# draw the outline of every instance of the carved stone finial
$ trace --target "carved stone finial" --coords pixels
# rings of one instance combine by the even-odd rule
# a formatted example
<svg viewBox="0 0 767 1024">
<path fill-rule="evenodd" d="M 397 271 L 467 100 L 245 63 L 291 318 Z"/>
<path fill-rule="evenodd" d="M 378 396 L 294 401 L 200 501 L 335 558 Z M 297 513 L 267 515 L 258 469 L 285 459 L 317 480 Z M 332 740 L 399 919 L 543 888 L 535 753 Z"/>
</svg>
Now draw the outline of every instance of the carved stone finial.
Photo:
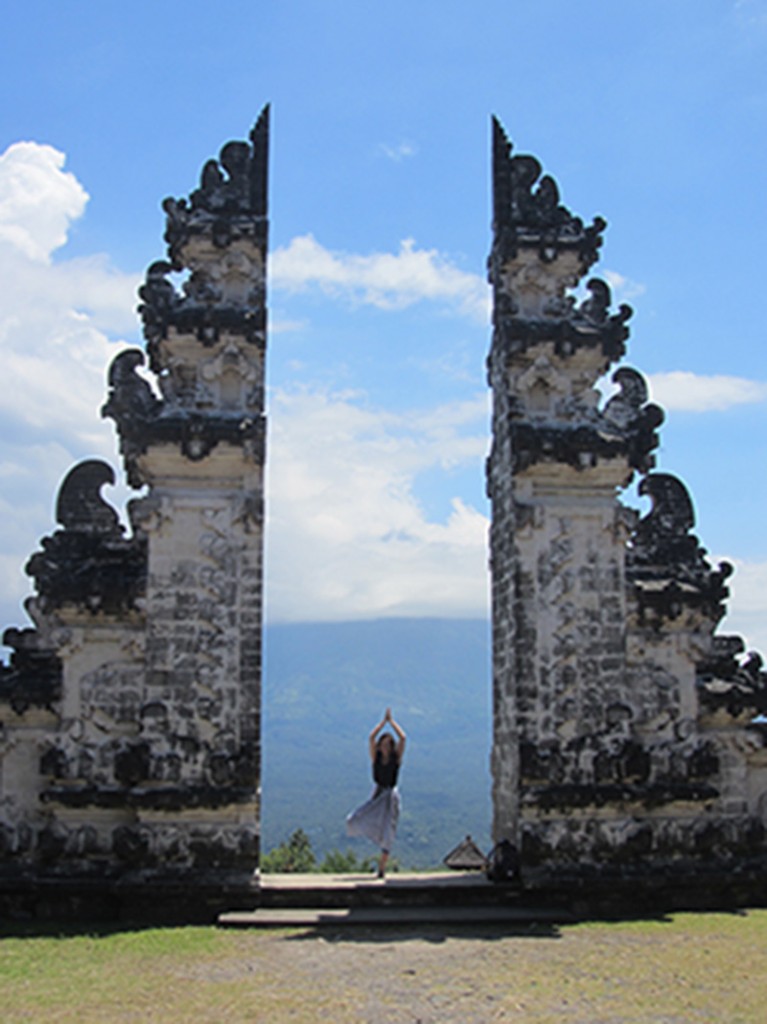
<svg viewBox="0 0 767 1024">
<path fill-rule="evenodd" d="M 204 165 L 199 186 L 187 199 L 166 198 L 162 204 L 167 216 L 166 238 L 170 260 L 176 270 L 185 267 L 183 248 L 192 236 L 208 235 L 216 247 L 224 248 L 238 237 L 251 237 L 263 248 L 266 243 L 268 164 L 269 108 L 267 104 L 251 131 L 248 142 L 231 140 L 222 147 L 218 160 L 211 159 Z"/>
<path fill-rule="evenodd" d="M 615 395 L 610 399 L 605 407 L 604 413 L 606 417 L 620 424 L 631 421 L 649 398 L 647 383 L 643 375 L 632 368 L 624 366 L 615 371 L 611 379 L 620 389 L 619 393 Z"/>
<path fill-rule="evenodd" d="M 649 496 L 653 503 L 650 512 L 637 523 L 627 554 L 627 575 L 634 583 L 642 618 L 649 616 L 656 623 L 676 618 L 684 607 L 697 607 L 713 625 L 726 613 L 725 602 L 728 592 L 725 582 L 732 572 L 732 567 L 724 561 L 715 569 L 706 558 L 706 551 L 691 531 L 695 524 L 693 505 L 686 487 L 678 478 L 666 473 L 651 473 L 641 480 L 638 490 L 640 495 Z"/>
<path fill-rule="evenodd" d="M 643 375 L 631 367 L 623 366 L 614 373 L 611 379 L 621 390 L 609 399 L 604 409 L 605 418 L 623 430 L 633 425 L 637 426 L 641 425 L 648 429 L 655 430 L 664 420 L 663 410 L 653 403 L 648 403 L 649 394 L 646 380 Z"/>
<path fill-rule="evenodd" d="M 603 411 L 604 419 L 624 433 L 628 444 L 629 463 L 633 468 L 645 473 L 654 467 L 655 461 L 651 453 L 659 443 L 657 430 L 664 421 L 664 412 L 659 406 L 648 402 L 648 390 L 645 378 L 635 369 L 625 366 L 618 369 L 611 379 L 620 387 L 620 391 L 609 399 Z"/>
<path fill-rule="evenodd" d="M 137 369 L 145 364 L 146 360 L 144 353 L 138 349 L 128 349 L 119 353 L 112 362 L 107 379 L 110 389 L 108 399 L 101 410 L 102 417 L 109 417 L 115 420 L 121 433 L 130 429 L 132 422 L 137 421 L 143 424 L 157 414 L 160 404 L 148 383 L 137 374 Z"/>
<path fill-rule="evenodd" d="M 100 495 L 102 486 L 115 483 L 115 475 L 111 466 L 99 460 L 86 460 L 70 470 L 60 487 L 56 512 L 57 521 L 64 528 L 41 540 L 41 550 L 32 555 L 26 564 L 26 573 L 35 580 L 40 608 L 46 611 L 67 604 L 84 608 L 91 612 L 103 611 L 111 613 L 132 608 L 146 585 L 146 545 L 143 537 L 123 538 L 124 530 L 115 511 Z"/>
<path fill-rule="evenodd" d="M 223 146 L 217 159 L 209 160 L 202 169 L 200 184 L 186 199 L 166 198 L 162 204 L 167 216 L 165 238 L 168 245 L 168 259 L 156 261 L 148 268 L 146 278 L 139 291 L 141 301 L 138 310 L 143 322 L 151 368 L 159 374 L 165 367 L 168 356 L 162 346 L 172 330 L 178 335 L 191 334 L 204 346 L 216 346 L 225 332 L 241 335 L 258 347 L 265 347 L 266 309 L 265 283 L 268 236 L 267 201 L 269 107 L 265 107 L 246 141 L 230 141 Z M 182 290 L 178 291 L 170 277 L 172 272 L 189 271 Z"/>
<path fill-rule="evenodd" d="M 513 258 L 520 247 L 537 248 L 540 259 L 547 263 L 555 260 L 561 250 L 575 250 L 579 255 L 583 273 L 596 260 L 606 222 L 599 216 L 588 227 L 559 202 L 559 189 L 554 179 L 547 175 L 541 176 L 542 167 L 535 157 L 528 155 L 512 156 L 512 145 L 498 119 L 493 116 L 493 226 L 495 237 L 494 246 L 502 260 Z"/>
<path fill-rule="evenodd" d="M 592 278 L 586 284 L 587 289 L 590 293 L 590 297 L 583 302 L 579 308 L 579 313 L 596 324 L 601 324 L 605 322 L 612 299 L 610 288 L 606 282 L 598 278 Z"/>
<path fill-rule="evenodd" d="M 56 519 L 66 530 L 81 533 L 121 536 L 124 530 L 115 511 L 100 495 L 102 486 L 116 484 L 115 472 L 110 465 L 100 460 L 87 460 L 73 467 L 62 482 L 57 499 Z"/>
<path fill-rule="evenodd" d="M 120 451 L 124 458 L 129 484 L 134 487 L 141 487 L 144 481 L 136 466 L 136 456 L 144 450 L 151 426 L 159 415 L 162 404 L 146 381 L 138 375 L 137 369 L 146 363 L 145 353 L 138 349 L 128 349 L 119 353 L 112 362 L 108 374 L 109 392 L 107 400 L 101 408 L 101 416 L 114 419 L 120 439 Z"/>
<path fill-rule="evenodd" d="M 37 629 L 19 629 L 11 627 L 5 630 L 2 637 L 2 643 L 12 649 L 9 665 L 0 664 L 0 700 L 7 701 L 17 714 L 22 714 L 31 706 L 50 707 L 61 697 L 62 677 L 62 663 L 57 653 L 44 644 Z"/>
<path fill-rule="evenodd" d="M 642 478 L 638 488 L 639 495 L 651 497 L 652 507 L 649 513 L 641 519 L 637 527 L 637 536 L 641 538 L 652 538 L 658 540 L 684 537 L 696 525 L 692 502 L 686 487 L 677 477 L 667 473 L 654 473 Z"/>
<path fill-rule="evenodd" d="M 712 638 L 711 654 L 706 661 L 698 665 L 697 691 L 702 706 L 709 714 L 720 714 L 724 712 L 734 720 L 741 719 L 744 724 L 751 724 L 755 716 L 767 714 L 767 673 L 763 668 L 763 657 L 758 653 L 750 650 L 742 660 L 737 660 L 746 647 L 743 638 L 737 635 L 726 635 Z"/>
</svg>

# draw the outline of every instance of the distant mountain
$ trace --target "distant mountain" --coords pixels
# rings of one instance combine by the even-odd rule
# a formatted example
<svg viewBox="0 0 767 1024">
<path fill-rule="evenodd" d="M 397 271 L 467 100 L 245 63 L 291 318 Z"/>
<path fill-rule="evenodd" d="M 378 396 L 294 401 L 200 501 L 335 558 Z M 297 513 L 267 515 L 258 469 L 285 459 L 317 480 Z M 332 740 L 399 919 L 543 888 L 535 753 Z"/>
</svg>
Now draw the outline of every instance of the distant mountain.
<svg viewBox="0 0 767 1024">
<path fill-rule="evenodd" d="M 437 866 L 448 851 L 470 833 L 483 849 L 488 849 L 491 813 L 489 765 L 491 726 L 489 623 L 476 620 L 390 619 L 347 623 L 268 626 L 265 637 L 263 744 L 263 850 L 268 851 L 300 827 L 309 835 L 316 853 L 321 856 L 330 848 L 353 849 L 363 856 L 376 850 L 370 843 L 345 837 L 345 815 L 368 796 L 372 787 L 366 736 L 389 705 L 408 734 L 408 747 L 400 778 L 403 811 L 394 855 L 404 867 Z"/>
</svg>

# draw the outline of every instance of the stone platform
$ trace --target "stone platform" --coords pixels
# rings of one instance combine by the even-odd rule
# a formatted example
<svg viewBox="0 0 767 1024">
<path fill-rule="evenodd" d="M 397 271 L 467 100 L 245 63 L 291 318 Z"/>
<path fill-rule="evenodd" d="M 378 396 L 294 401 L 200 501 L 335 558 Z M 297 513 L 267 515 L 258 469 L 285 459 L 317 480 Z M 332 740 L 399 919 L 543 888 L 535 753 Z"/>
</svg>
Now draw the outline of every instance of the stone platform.
<svg viewBox="0 0 767 1024">
<path fill-rule="evenodd" d="M 518 887 L 493 885 L 481 874 L 476 872 L 397 873 L 380 880 L 370 875 L 287 874 L 262 876 L 258 909 L 226 912 L 218 917 L 218 925 L 230 927 L 285 927 L 359 925 L 395 925 L 518 923 L 537 922 L 558 923 L 574 919 L 566 909 L 528 905 Z"/>
</svg>

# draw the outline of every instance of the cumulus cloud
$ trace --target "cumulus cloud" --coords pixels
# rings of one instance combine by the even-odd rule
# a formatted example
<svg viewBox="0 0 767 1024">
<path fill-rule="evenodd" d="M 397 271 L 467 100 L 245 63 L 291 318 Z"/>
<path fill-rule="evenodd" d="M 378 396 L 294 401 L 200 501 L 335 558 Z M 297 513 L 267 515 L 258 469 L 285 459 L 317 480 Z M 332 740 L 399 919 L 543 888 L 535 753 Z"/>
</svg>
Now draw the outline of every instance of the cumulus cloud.
<svg viewBox="0 0 767 1024">
<path fill-rule="evenodd" d="M 414 494 L 420 473 L 446 472 L 483 459 L 487 443 L 487 397 L 401 415 L 369 409 L 363 395 L 276 390 L 271 409 L 269 517 L 269 604 L 272 618 L 354 618 L 383 614 L 485 615 L 487 603 L 486 517 L 456 495 L 441 522 L 426 514 Z M 0 156 L 0 268 L 5 284 L 0 329 L 5 395 L 0 421 L 0 569 L 1 623 L 23 622 L 17 601 L 31 589 L 21 569 L 44 535 L 54 530 L 53 509 L 60 480 L 76 460 L 96 456 L 117 464 L 112 424 L 100 419 L 107 366 L 122 344 L 119 333 L 138 334 L 134 310 L 138 275 L 121 273 L 103 256 L 69 259 L 59 253 L 75 220 L 84 213 L 89 196 L 74 176 L 64 170 L 65 156 L 49 146 L 23 142 Z M 272 287 L 285 293 L 315 286 L 333 297 L 395 310 L 426 300 L 477 318 L 487 313 L 487 290 L 480 278 L 464 272 L 434 250 L 423 250 L 406 241 L 397 253 L 362 256 L 328 251 L 307 235 L 274 254 Z M 117 505 L 127 492 L 124 488 L 104 495 Z M 288 318 L 278 318 L 278 328 L 289 330 L 297 326 Z"/>
<path fill-rule="evenodd" d="M 690 412 L 700 412 L 723 411 L 733 406 L 761 402 L 767 399 L 767 383 L 726 375 L 700 375 L 686 371 L 673 371 L 648 375 L 652 398 L 666 409 Z"/>
<path fill-rule="evenodd" d="M 105 369 L 122 344 L 114 338 L 120 331 L 136 331 L 135 292 L 139 277 L 117 271 L 103 255 L 74 259 L 51 258 L 65 244 L 71 224 L 84 213 L 88 194 L 73 175 L 63 170 L 66 156 L 49 146 L 26 142 L 13 145 L 0 156 L 0 276 L 3 281 L 3 301 L 0 307 L 0 352 L 3 368 L 3 402 L 0 414 L 0 480 L 2 484 L 0 562 L 5 570 L 0 579 L 0 602 L 5 609 L 15 605 L 26 582 L 19 569 L 40 538 L 52 529 L 52 511 L 58 484 L 73 463 L 85 457 L 102 457 L 116 463 L 112 424 L 101 420 L 98 413 L 105 396 Z M 20 619 L 14 609 L 7 621 Z"/>
<path fill-rule="evenodd" d="M 40 262 L 48 262 L 53 251 L 65 244 L 70 223 L 82 215 L 89 197 L 73 174 L 62 171 L 66 156 L 52 147 L 31 142 L 19 142 L 9 147 L 0 157 L 0 241 L 7 242 L 30 259 Z"/>
<path fill-rule="evenodd" d="M 730 562 L 734 567 L 735 571 L 728 581 L 730 596 L 728 603 L 728 614 L 718 628 L 718 634 L 736 633 L 742 635 L 746 642 L 747 649 L 756 649 L 767 658 L 767 562 L 751 562 L 725 555 L 711 558 L 715 564 L 723 560 Z"/>
<path fill-rule="evenodd" d="M 272 396 L 268 471 L 267 610 L 271 621 L 352 619 L 391 615 L 483 616 L 487 614 L 487 517 L 455 496 L 445 522 L 429 519 L 413 494 L 419 472 L 481 462 L 487 449 L 487 407 L 484 395 L 474 401 L 446 405 L 432 410 L 398 414 L 366 408 L 364 396 L 315 390 L 279 391 Z"/>
<path fill-rule="evenodd" d="M 460 269 L 445 256 L 433 249 L 419 249 L 413 240 L 402 241 L 398 252 L 363 255 L 328 250 L 309 234 L 292 239 L 288 246 L 276 250 L 270 261 L 271 283 L 274 289 L 294 293 L 316 288 L 329 295 L 385 309 L 402 309 L 421 301 L 437 302 L 486 325 L 489 318 L 489 291 L 483 277 Z"/>
</svg>

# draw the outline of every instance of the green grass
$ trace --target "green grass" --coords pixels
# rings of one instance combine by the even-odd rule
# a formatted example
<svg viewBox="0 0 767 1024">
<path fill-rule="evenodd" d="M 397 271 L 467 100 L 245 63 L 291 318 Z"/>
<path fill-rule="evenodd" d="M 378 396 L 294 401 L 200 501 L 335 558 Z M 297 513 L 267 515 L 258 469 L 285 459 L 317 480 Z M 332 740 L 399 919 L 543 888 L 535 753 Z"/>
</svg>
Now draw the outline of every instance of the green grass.
<svg viewBox="0 0 767 1024">
<path fill-rule="evenodd" d="M 198 927 L 136 930 L 74 935 L 7 934 L 0 939 L 0 985 L 3 1023 L 28 1022 L 84 1023 L 157 1021 L 166 1024 L 221 1022 L 360 1022 L 437 1021 L 443 1022 L 529 1021 L 538 1024 L 666 1024 L 725 1021 L 729 1024 L 762 1024 L 767 1014 L 767 910 L 736 914 L 679 914 L 664 920 L 582 924 L 551 930 L 524 926 L 512 932 L 498 928 L 413 929 L 257 932 Z"/>
</svg>

